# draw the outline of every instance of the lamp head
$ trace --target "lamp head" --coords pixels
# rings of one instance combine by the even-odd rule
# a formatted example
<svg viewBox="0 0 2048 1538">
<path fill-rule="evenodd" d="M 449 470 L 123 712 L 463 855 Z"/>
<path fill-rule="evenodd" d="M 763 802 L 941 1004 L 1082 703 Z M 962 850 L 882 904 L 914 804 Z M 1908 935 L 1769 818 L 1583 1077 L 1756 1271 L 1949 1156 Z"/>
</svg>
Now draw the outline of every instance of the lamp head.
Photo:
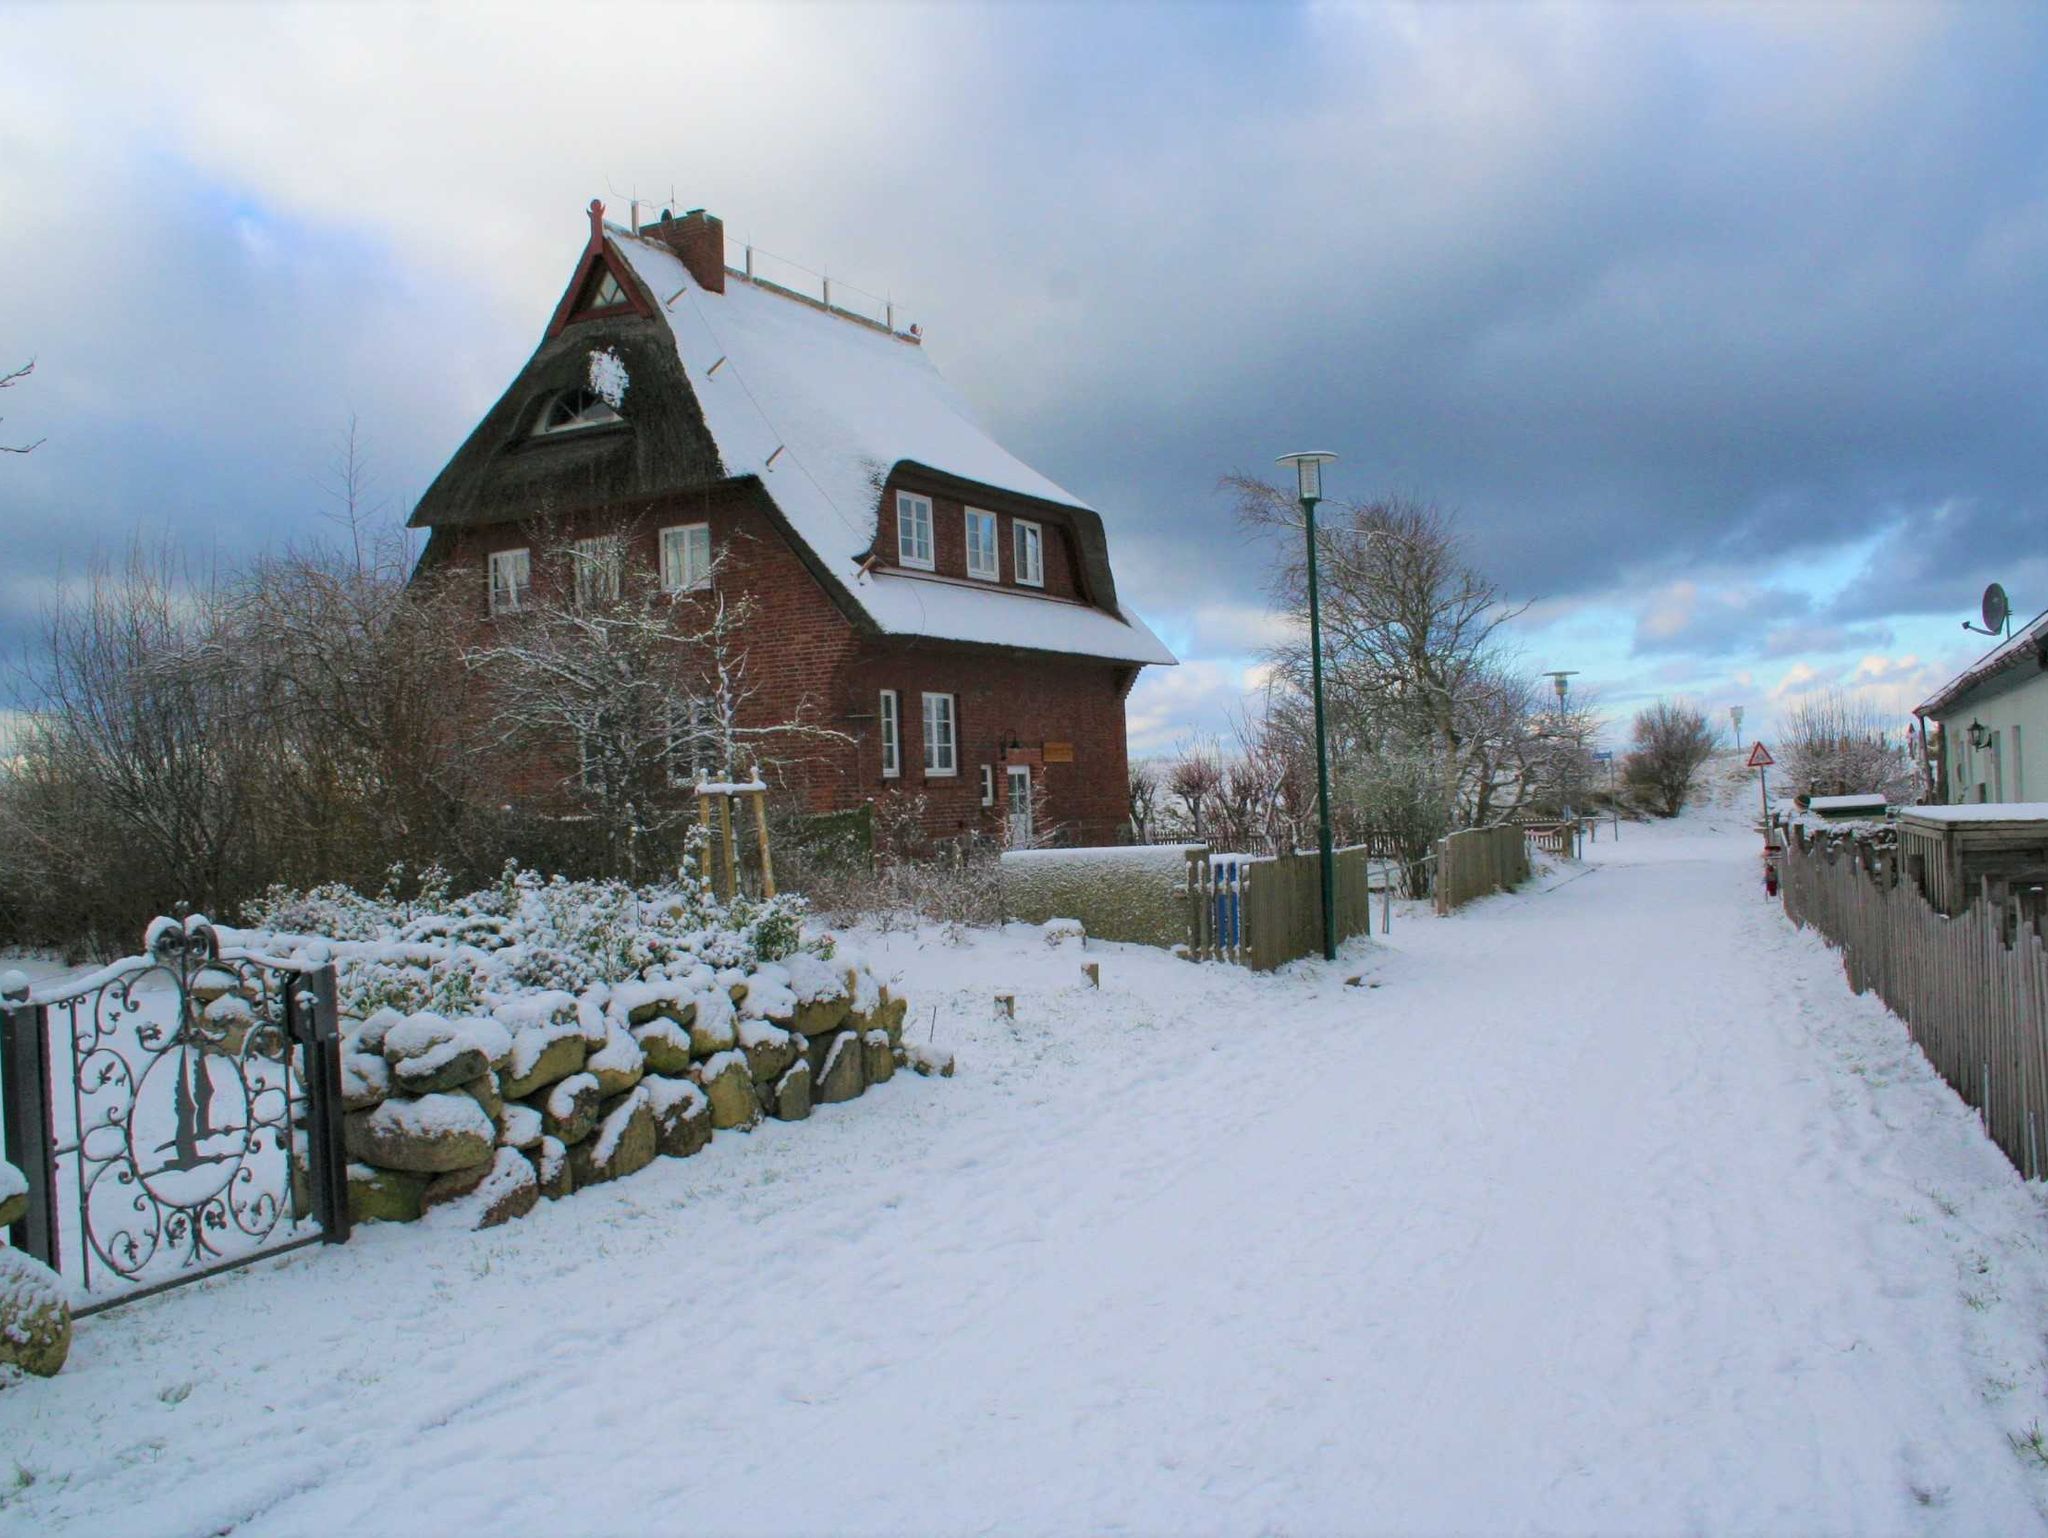
<svg viewBox="0 0 2048 1538">
<path fill-rule="evenodd" d="M 1974 749 L 1980 749 L 1984 746 L 1987 736 L 1987 730 L 1980 721 L 1973 719 L 1967 730 L 1967 736 L 1970 746 Z"/>
<path fill-rule="evenodd" d="M 1276 463 L 1295 466 L 1297 472 L 1299 497 L 1304 500 L 1318 500 L 1322 499 L 1321 478 L 1321 466 L 1339 457 L 1333 453 L 1321 451 L 1302 451 L 1279 457 Z"/>
</svg>

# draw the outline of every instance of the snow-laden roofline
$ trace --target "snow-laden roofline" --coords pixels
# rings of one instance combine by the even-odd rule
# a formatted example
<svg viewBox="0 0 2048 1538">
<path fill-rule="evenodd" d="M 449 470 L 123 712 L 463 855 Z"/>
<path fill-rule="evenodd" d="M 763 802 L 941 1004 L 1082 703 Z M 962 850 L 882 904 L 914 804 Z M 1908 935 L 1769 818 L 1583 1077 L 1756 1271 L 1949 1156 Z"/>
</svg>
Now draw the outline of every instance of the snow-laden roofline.
<svg viewBox="0 0 2048 1538">
<path fill-rule="evenodd" d="M 2010 637 L 1989 651 L 1945 684 L 1916 709 L 1915 714 L 1932 715 L 1942 712 L 1994 677 L 2034 656 L 2048 655 L 2048 610 Z"/>
<path fill-rule="evenodd" d="M 1176 659 L 1141 621 L 1116 601 L 1100 516 L 1087 504 L 998 445 L 920 349 L 887 330 L 799 295 L 734 274 L 721 293 L 706 288 L 668 246 L 616 225 L 605 226 L 607 243 L 653 300 L 727 478 L 753 477 L 821 573 L 879 632 L 1147 665 L 1172 665 Z M 907 469 L 1059 513 L 1075 540 L 1096 604 L 1058 602 L 1007 587 L 927 582 L 871 564 L 881 499 L 892 478 Z"/>
</svg>

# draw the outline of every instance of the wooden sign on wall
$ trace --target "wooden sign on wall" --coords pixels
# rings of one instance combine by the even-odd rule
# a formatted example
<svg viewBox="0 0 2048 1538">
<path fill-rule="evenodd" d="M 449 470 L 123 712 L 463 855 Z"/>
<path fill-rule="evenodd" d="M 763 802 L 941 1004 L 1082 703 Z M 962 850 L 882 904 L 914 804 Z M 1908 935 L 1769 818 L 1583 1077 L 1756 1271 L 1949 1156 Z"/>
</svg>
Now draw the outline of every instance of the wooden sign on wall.
<svg viewBox="0 0 2048 1538">
<path fill-rule="evenodd" d="M 1074 759 L 1074 748 L 1071 742 L 1049 742 L 1044 745 L 1043 756 L 1046 764 L 1061 763 L 1072 763 Z"/>
</svg>

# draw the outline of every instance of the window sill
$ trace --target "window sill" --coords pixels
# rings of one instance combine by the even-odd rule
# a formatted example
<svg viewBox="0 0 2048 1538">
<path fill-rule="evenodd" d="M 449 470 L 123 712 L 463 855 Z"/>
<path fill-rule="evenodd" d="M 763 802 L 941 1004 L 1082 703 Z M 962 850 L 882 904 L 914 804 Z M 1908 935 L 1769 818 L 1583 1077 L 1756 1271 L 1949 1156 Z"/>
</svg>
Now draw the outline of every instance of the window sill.
<svg viewBox="0 0 2048 1538">
<path fill-rule="evenodd" d="M 935 571 L 935 563 L 931 561 L 920 561 L 899 555 L 897 564 L 903 569 L 930 573 Z"/>
<path fill-rule="evenodd" d="M 939 770 L 927 768 L 923 772 L 925 779 L 956 779 L 960 776 L 958 769 Z"/>
</svg>

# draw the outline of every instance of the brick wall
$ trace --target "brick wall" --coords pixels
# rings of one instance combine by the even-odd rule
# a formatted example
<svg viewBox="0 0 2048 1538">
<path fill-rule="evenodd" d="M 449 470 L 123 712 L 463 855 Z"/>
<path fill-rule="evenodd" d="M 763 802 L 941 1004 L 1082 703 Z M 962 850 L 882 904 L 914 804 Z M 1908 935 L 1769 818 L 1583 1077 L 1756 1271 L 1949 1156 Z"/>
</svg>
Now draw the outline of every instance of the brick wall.
<svg viewBox="0 0 2048 1538">
<path fill-rule="evenodd" d="M 517 624 L 516 617 L 489 617 L 485 568 L 489 552 L 524 546 L 534 550 L 534 584 L 571 580 L 566 570 L 550 570 L 545 547 L 563 540 L 617 531 L 627 537 L 630 562 L 657 565 L 659 529 L 681 523 L 709 523 L 722 592 L 751 601 L 746 674 L 756 693 L 749 714 L 757 721 L 789 720 L 806 707 L 812 720 L 850 739 L 806 750 L 786 789 L 815 811 L 842 810 L 877 796 L 922 793 L 928 801 L 927 831 L 938 839 L 976 830 L 999 833 L 1006 800 L 1005 764 L 1026 763 L 1045 792 L 1045 815 L 1073 843 L 1105 843 L 1117 840 L 1128 814 L 1124 700 L 1137 671 L 1128 665 L 865 635 L 840 611 L 765 512 L 755 490 L 727 487 L 565 521 L 543 536 L 516 524 L 461 531 L 440 544 L 451 567 L 472 574 L 477 626 Z M 922 766 L 923 693 L 955 695 L 959 774 L 927 777 Z M 896 780 L 882 779 L 878 711 L 882 688 L 899 691 L 904 771 Z M 510 793 L 545 800 L 559 785 L 568 759 L 559 755 L 506 769 Z M 942 569 L 947 550 L 964 573 L 964 521 L 960 503 L 935 499 L 935 527 Z M 1047 523 L 1047 591 L 1074 591 L 1074 570 L 1064 532 Z M 996 806 L 982 807 L 981 766 L 995 766 Z M 1004 573 L 1010 575 L 1009 519 L 1002 524 Z M 891 551 L 894 521 L 885 519 Z"/>
</svg>

